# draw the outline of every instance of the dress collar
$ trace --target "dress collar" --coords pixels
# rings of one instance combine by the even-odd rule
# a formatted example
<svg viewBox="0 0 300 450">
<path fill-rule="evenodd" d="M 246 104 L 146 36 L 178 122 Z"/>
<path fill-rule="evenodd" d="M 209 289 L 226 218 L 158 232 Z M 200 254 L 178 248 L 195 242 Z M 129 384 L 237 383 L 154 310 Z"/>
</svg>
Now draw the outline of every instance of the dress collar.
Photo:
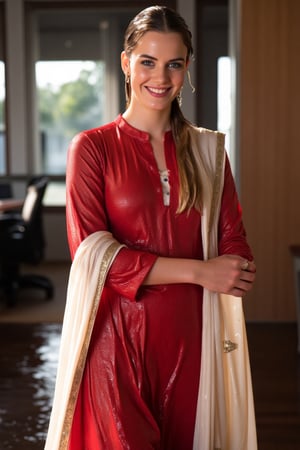
<svg viewBox="0 0 300 450">
<path fill-rule="evenodd" d="M 115 122 L 120 129 L 125 133 L 135 138 L 145 142 L 149 142 L 150 138 L 150 136 L 148 132 L 141 130 L 138 129 L 129 124 L 123 117 L 120 113 L 115 120 Z M 168 135 L 172 135 L 172 134 L 171 130 L 168 130 L 165 134 L 165 139 Z"/>
</svg>

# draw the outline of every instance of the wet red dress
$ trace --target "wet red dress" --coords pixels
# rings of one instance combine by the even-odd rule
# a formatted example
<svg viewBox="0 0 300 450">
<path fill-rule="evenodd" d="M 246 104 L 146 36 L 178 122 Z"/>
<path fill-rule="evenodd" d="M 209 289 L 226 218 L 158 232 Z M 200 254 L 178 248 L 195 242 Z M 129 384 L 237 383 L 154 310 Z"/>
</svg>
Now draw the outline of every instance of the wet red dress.
<svg viewBox="0 0 300 450">
<path fill-rule="evenodd" d="M 82 133 L 75 138 L 69 150 L 67 180 L 67 225 L 70 249 L 73 257 L 80 242 L 88 235 L 99 230 L 109 230 L 117 240 L 127 246 L 119 252 L 108 274 L 91 341 L 70 435 L 69 450 L 192 450 L 200 370 L 202 321 L 202 287 L 190 284 L 143 286 L 143 280 L 159 255 L 170 257 L 202 258 L 201 215 L 193 209 L 190 214 L 176 214 L 178 202 L 178 174 L 174 142 L 170 131 L 165 134 L 165 153 L 167 166 L 169 170 L 170 206 L 164 205 L 161 181 L 148 134 L 132 127 L 120 116 L 115 121 L 102 127 Z M 233 179 L 227 161 L 219 229 L 219 253 L 241 254 L 244 258 L 252 258 L 246 240 Z"/>
</svg>

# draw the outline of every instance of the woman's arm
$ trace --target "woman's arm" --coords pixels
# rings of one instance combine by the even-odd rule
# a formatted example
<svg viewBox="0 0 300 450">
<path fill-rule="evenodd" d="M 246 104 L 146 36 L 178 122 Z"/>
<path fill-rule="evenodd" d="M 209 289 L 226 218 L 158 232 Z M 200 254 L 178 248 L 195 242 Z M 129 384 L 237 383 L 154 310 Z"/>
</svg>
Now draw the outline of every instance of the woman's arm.
<svg viewBox="0 0 300 450">
<path fill-rule="evenodd" d="M 248 243 L 245 230 L 242 219 L 242 212 L 229 162 L 228 158 L 226 155 L 223 193 L 222 194 L 221 205 L 218 229 L 218 251 L 219 255 L 232 254 L 241 256 L 248 260 L 253 260 L 252 252 Z"/>
<path fill-rule="evenodd" d="M 221 292 L 234 293 L 237 289 L 243 292 L 247 290 L 251 281 L 249 274 L 241 273 L 241 266 L 244 259 L 238 256 L 225 256 L 206 262 L 202 261 L 177 258 L 165 258 L 146 252 L 123 248 L 118 254 L 109 272 L 107 279 L 107 285 L 116 290 L 122 295 L 135 300 L 140 285 L 180 283 L 192 283 L 201 285 L 209 289 Z M 67 227 L 70 250 L 73 257 L 81 241 L 88 235 L 100 230 L 110 230 L 106 215 L 104 193 L 104 162 L 99 151 L 99 143 L 95 144 L 86 133 L 82 133 L 75 138 L 70 147 L 68 155 L 67 186 Z M 252 265 L 249 270 L 253 270 Z"/>
<path fill-rule="evenodd" d="M 100 130 L 96 132 L 82 132 L 74 138 L 70 145 L 68 153 L 66 184 L 66 214 L 68 241 L 72 260 L 80 243 L 88 236 L 97 231 L 111 231 L 106 211 L 105 190 L 105 181 L 106 163 L 103 149 L 111 144 L 103 138 Z M 107 285 L 129 299 L 135 300 L 138 289 L 157 258 L 157 255 L 127 248 L 122 248 L 116 257 L 111 267 L 106 280 Z"/>
<path fill-rule="evenodd" d="M 246 235 L 242 220 L 242 216 L 237 194 L 228 158 L 226 157 L 224 180 L 224 187 L 222 197 L 218 229 L 219 239 L 219 256 L 206 261 L 183 259 L 158 258 L 145 280 L 144 284 L 192 283 L 198 284 L 212 291 L 224 293 L 238 296 L 242 296 L 251 289 L 255 278 L 256 267 L 253 261 L 252 253 L 246 239 Z M 243 269 L 245 261 L 250 261 L 246 270 Z"/>
<path fill-rule="evenodd" d="M 159 257 L 152 267 L 144 281 L 144 285 L 183 283 L 191 283 L 200 285 L 214 292 L 224 293 L 239 296 L 245 295 L 252 287 L 255 277 L 256 268 L 254 262 L 250 261 L 246 270 L 244 270 L 246 259 L 239 256 L 233 255 L 223 255 L 218 257 L 203 261 L 191 259 L 169 258 Z"/>
</svg>

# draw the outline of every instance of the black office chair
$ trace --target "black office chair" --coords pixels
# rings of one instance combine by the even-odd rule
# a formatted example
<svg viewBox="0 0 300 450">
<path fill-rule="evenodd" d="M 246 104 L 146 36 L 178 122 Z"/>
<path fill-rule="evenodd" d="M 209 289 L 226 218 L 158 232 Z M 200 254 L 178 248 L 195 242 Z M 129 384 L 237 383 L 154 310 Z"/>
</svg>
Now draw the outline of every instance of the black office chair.
<svg viewBox="0 0 300 450">
<path fill-rule="evenodd" d="M 45 290 L 47 299 L 52 299 L 54 292 L 54 288 L 52 282 L 46 277 L 38 275 L 28 274 L 20 274 L 20 268 L 22 263 L 35 265 L 41 262 L 44 256 L 45 242 L 43 229 L 42 210 L 42 201 L 48 182 L 48 178 L 44 176 L 32 178 L 27 187 L 27 192 L 21 214 L 15 213 L 7 214 L 0 216 L 0 270 L 1 284 L 7 299 L 7 304 L 12 307 L 15 303 L 18 289 L 25 287 L 33 287 Z"/>
</svg>

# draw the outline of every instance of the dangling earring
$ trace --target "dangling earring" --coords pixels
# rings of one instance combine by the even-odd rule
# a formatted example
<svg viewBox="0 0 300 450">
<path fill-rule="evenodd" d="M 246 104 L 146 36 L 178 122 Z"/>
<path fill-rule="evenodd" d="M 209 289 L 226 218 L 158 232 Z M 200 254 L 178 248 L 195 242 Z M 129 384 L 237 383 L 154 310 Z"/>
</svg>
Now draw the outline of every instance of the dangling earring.
<svg viewBox="0 0 300 450">
<path fill-rule="evenodd" d="M 182 106 L 182 87 L 177 95 L 177 101 L 180 107 Z"/>
<path fill-rule="evenodd" d="M 127 73 L 125 75 L 125 94 L 126 104 L 126 108 L 128 108 L 130 101 L 131 92 L 130 81 L 130 75 L 131 74 Z"/>
<path fill-rule="evenodd" d="M 187 74 L 188 82 L 191 88 L 192 92 L 193 93 L 194 93 L 196 89 L 195 88 L 193 84 L 192 84 L 190 72 L 191 71 L 187 70 Z"/>
</svg>

